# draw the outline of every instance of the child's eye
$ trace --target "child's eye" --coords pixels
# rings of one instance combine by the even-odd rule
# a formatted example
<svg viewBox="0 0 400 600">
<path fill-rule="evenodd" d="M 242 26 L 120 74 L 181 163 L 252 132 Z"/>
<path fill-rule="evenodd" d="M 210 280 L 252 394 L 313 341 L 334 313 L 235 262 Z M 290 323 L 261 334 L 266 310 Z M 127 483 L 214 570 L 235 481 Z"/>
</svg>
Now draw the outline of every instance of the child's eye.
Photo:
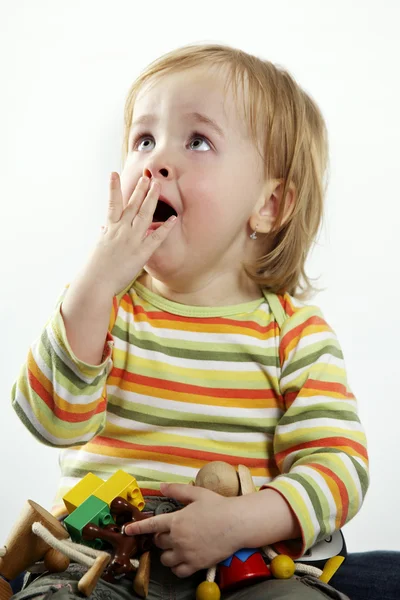
<svg viewBox="0 0 400 600">
<path fill-rule="evenodd" d="M 147 134 L 145 134 L 138 137 L 138 138 L 134 140 L 132 147 L 133 149 L 138 150 L 138 145 L 139 143 L 139 146 L 142 141 L 146 141 L 147 143 L 149 135 Z M 147 149 L 148 147 L 148 143 L 145 147 L 144 145 L 143 148 Z"/>
<path fill-rule="evenodd" d="M 153 138 L 152 134 L 144 133 L 136 138 L 133 143 L 132 149 L 140 151 L 140 146 L 143 141 L 142 149 L 148 149 L 150 145 L 144 145 L 144 143 L 149 141 L 149 138 Z M 193 132 L 190 137 L 190 143 L 194 140 L 201 140 L 207 143 L 208 146 L 211 147 L 211 144 L 205 136 L 196 132 Z M 195 149 L 199 148 L 199 145 L 194 148 Z"/>
<path fill-rule="evenodd" d="M 191 141 L 195 140 L 199 140 L 199 139 L 207 143 L 208 146 L 211 147 L 211 145 L 207 138 L 204 136 L 195 132 L 191 135 L 190 139 Z M 198 145 L 197 148 L 199 147 Z"/>
</svg>

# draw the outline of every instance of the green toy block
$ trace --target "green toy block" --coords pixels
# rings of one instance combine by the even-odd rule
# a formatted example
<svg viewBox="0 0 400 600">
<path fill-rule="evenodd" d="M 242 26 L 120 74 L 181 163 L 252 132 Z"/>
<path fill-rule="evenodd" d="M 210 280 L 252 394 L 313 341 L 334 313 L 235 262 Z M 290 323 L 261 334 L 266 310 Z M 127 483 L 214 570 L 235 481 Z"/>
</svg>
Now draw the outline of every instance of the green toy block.
<svg viewBox="0 0 400 600">
<path fill-rule="evenodd" d="M 92 495 L 90 496 L 72 512 L 69 516 L 65 518 L 64 523 L 71 537 L 72 541 L 90 546 L 100 550 L 103 546 L 103 541 L 97 538 L 92 541 L 87 541 L 82 539 L 82 529 L 89 523 L 93 523 L 101 527 L 115 523 L 110 513 L 109 507 L 107 503 Z"/>
</svg>

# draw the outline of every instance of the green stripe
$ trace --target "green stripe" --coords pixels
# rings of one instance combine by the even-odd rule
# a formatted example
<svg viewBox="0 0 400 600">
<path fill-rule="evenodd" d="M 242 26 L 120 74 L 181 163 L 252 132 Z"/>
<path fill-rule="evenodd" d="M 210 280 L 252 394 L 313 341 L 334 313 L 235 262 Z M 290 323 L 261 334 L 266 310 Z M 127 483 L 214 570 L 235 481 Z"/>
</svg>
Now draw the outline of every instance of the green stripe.
<svg viewBox="0 0 400 600">
<path fill-rule="evenodd" d="M 320 490 L 316 486 L 315 482 L 311 479 L 312 485 L 308 480 L 307 476 L 294 473 L 285 474 L 285 478 L 295 480 L 303 487 L 310 499 L 323 535 L 327 532 L 327 525 L 324 521 L 324 515 L 330 514 L 329 505 L 322 493 L 318 494 L 317 490 Z M 321 501 L 324 505 L 324 508 L 321 503 Z M 298 494 L 300 491 L 296 490 Z"/>
<path fill-rule="evenodd" d="M 241 419 L 239 424 L 226 423 L 226 417 L 221 416 L 178 413 L 179 417 L 171 417 L 168 412 L 160 409 L 153 409 L 155 413 L 150 412 L 150 407 L 145 407 L 150 413 L 144 413 L 134 410 L 128 410 L 109 402 L 108 407 L 109 412 L 122 418 L 153 425 L 160 427 L 182 427 L 186 429 L 197 429 L 236 433 L 243 433 L 253 431 L 273 434 L 276 426 L 276 420 L 256 419 Z"/>
<path fill-rule="evenodd" d="M 323 449 L 322 451 L 324 454 L 333 453 L 341 455 L 345 454 L 351 461 L 353 465 L 357 472 L 362 492 L 362 497 L 364 498 L 368 488 L 369 484 L 369 477 L 368 473 L 363 466 L 360 465 L 356 458 L 348 454 L 337 448 L 328 447 Z M 318 449 L 311 452 L 310 455 L 315 454 L 320 454 L 322 449 Z"/>
<path fill-rule="evenodd" d="M 300 407 L 299 409 L 301 412 L 289 410 L 279 421 L 279 426 L 284 425 L 301 422 L 301 421 L 317 419 L 333 419 L 359 423 L 359 419 L 355 412 L 345 411 L 323 410 L 321 409 L 314 411 L 311 408 L 302 412 Z"/>
<path fill-rule="evenodd" d="M 144 334 L 140 331 L 140 338 L 134 334 L 125 332 L 116 325 L 113 330 L 113 335 L 124 342 L 128 342 L 131 346 L 169 356 L 202 361 L 248 362 L 258 362 L 266 366 L 279 367 L 279 357 L 276 356 L 274 349 L 270 349 L 271 354 L 268 354 L 267 350 L 261 355 L 260 349 L 249 344 L 235 346 L 231 344 L 218 344 L 212 341 L 205 343 L 167 339 L 164 344 L 152 340 L 157 339 L 152 335 Z M 244 347 L 246 347 L 246 352 L 242 352 Z M 179 347 L 175 347 L 174 344 L 179 344 Z M 202 347 L 203 345 L 205 349 L 198 349 Z M 152 339 L 146 339 L 147 336 Z"/>
<path fill-rule="evenodd" d="M 46 330 L 42 333 L 41 340 L 41 346 L 39 347 L 40 355 L 45 362 L 48 368 L 55 376 L 57 382 L 73 396 L 78 396 L 82 394 L 87 395 L 93 394 L 99 387 L 101 390 L 105 382 L 106 373 L 102 366 L 101 371 L 90 383 L 79 378 L 71 368 L 61 361 L 54 349 L 51 343 Z M 67 353 L 66 347 L 64 350 Z M 76 370 L 79 370 L 78 365 Z"/>
<path fill-rule="evenodd" d="M 307 366 L 310 366 L 317 362 L 322 355 L 328 354 L 334 356 L 338 358 L 343 359 L 343 355 L 340 349 L 336 346 L 332 344 L 324 345 L 321 341 L 321 347 L 317 350 L 311 353 L 307 354 L 303 357 L 292 361 L 285 367 L 282 373 L 282 377 L 287 376 L 294 372 Z"/>
</svg>

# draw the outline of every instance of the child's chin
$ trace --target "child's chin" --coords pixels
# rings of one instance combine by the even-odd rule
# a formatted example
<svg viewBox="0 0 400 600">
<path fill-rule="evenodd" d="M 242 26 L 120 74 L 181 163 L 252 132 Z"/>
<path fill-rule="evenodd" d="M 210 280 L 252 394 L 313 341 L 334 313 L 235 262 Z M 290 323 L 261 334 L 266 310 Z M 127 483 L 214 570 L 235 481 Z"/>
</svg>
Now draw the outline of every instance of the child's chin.
<svg viewBox="0 0 400 600">
<path fill-rule="evenodd" d="M 179 258 L 167 247 L 167 238 L 155 251 L 146 264 L 145 267 L 150 276 L 160 280 L 163 280 L 169 276 L 175 275 L 182 267 L 179 262 Z"/>
</svg>

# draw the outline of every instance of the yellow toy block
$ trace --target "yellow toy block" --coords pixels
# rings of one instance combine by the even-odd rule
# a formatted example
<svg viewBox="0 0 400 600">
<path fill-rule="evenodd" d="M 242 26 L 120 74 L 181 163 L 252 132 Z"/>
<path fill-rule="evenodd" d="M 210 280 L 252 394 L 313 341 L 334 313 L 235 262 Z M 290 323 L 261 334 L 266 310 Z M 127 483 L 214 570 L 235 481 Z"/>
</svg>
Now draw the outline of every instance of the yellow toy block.
<svg viewBox="0 0 400 600">
<path fill-rule="evenodd" d="M 118 496 L 123 498 L 128 502 L 140 510 L 143 510 L 145 504 L 143 496 L 135 478 L 122 470 L 118 470 L 105 482 L 93 492 L 96 497 L 110 505 L 114 498 Z"/>
<path fill-rule="evenodd" d="M 90 496 L 94 493 L 95 490 L 104 484 L 104 481 L 100 478 L 92 473 L 87 473 L 80 481 L 63 496 L 64 503 L 69 514 L 70 514 Z"/>
</svg>

